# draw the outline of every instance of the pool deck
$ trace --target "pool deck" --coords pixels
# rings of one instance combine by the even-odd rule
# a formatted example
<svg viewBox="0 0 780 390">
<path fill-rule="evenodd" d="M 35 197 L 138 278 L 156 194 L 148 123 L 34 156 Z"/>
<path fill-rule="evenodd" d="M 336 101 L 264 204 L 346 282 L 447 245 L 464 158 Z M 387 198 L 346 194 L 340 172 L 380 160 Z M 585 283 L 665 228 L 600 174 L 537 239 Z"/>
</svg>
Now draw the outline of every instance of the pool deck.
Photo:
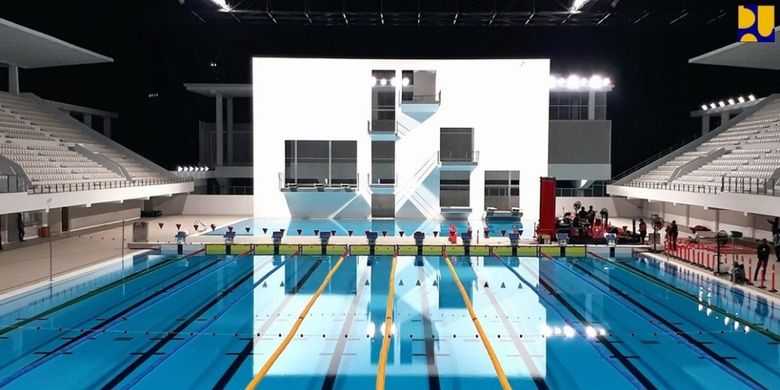
<svg viewBox="0 0 780 390">
<path fill-rule="evenodd" d="M 86 229 L 80 232 L 70 232 L 53 236 L 51 240 L 52 268 L 54 279 L 65 279 L 76 275 L 92 267 L 96 267 L 116 261 L 121 261 L 123 251 L 121 246 L 122 226 L 111 225 L 95 229 Z M 49 239 L 39 238 L 22 243 L 0 251 L 0 294 L 4 294 L 23 287 L 33 288 L 42 283 L 48 283 L 50 272 L 49 256 L 50 252 Z M 147 222 L 151 225 L 149 231 L 149 239 L 163 241 L 170 238 L 176 232 L 175 223 L 191 225 L 193 221 L 200 219 L 206 223 L 224 226 L 246 217 L 234 216 L 201 216 L 177 215 L 158 218 L 146 218 L 138 220 Z M 124 253 L 125 260 L 144 251 L 142 250 L 125 248 Z M 132 238 L 132 222 L 127 223 L 124 228 L 126 241 L 130 242 Z M 160 229 L 157 223 L 164 223 L 164 228 Z"/>
</svg>

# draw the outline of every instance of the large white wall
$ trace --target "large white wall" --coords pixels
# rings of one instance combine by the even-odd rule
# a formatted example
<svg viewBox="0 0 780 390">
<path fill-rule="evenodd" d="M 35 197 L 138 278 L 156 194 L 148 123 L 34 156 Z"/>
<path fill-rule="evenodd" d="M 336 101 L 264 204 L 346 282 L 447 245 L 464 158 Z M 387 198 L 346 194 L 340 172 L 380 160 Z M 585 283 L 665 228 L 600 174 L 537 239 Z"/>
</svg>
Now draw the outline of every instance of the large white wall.
<svg viewBox="0 0 780 390">
<path fill-rule="evenodd" d="M 370 173 L 371 139 L 366 130 L 366 123 L 371 113 L 371 70 L 396 70 L 398 79 L 402 70 L 436 70 L 436 86 L 442 93 L 442 103 L 435 114 L 421 123 L 397 110 L 397 120 L 412 130 L 396 143 L 396 170 L 399 185 L 395 201 L 400 201 L 412 176 L 439 149 L 439 128 L 444 127 L 473 127 L 475 132 L 475 150 L 480 152 L 479 166 L 471 173 L 471 207 L 476 215 L 482 214 L 484 199 L 484 170 L 519 170 L 521 174 L 520 205 L 528 219 L 538 219 L 539 177 L 548 175 L 548 96 L 549 60 L 389 60 L 253 58 L 254 148 L 254 214 L 258 217 L 323 217 L 370 218 L 370 197 L 365 184 L 366 174 Z M 281 193 L 277 176 L 284 171 L 284 140 L 357 140 L 358 173 L 361 177 L 361 191 L 353 194 L 328 194 Z M 438 206 L 438 168 L 431 171 L 427 180 L 410 188 L 429 204 Z M 439 217 L 438 210 L 423 209 L 421 214 L 409 211 L 410 205 L 396 203 L 397 218 Z"/>
</svg>

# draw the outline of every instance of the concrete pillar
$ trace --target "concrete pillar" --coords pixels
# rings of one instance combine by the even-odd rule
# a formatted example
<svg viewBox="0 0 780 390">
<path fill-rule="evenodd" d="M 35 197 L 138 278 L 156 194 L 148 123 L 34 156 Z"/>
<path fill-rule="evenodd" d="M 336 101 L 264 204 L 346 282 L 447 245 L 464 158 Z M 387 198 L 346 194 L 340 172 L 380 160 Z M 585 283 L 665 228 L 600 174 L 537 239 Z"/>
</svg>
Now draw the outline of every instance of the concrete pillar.
<svg viewBox="0 0 780 390">
<path fill-rule="evenodd" d="M 12 94 L 18 95 L 20 93 L 20 89 L 19 76 L 18 67 L 13 65 L 8 67 L 8 88 L 9 88 L 8 92 Z"/>
<path fill-rule="evenodd" d="M 216 96 L 216 122 L 215 120 L 216 128 L 216 166 L 224 166 L 223 147 L 223 141 L 224 137 L 223 130 L 224 125 L 223 122 L 223 97 L 221 94 Z"/>
<path fill-rule="evenodd" d="M 109 117 L 103 117 L 103 133 L 106 137 L 111 138 L 112 135 L 111 130 L 111 118 Z"/>
<path fill-rule="evenodd" d="M 720 124 L 721 126 L 725 124 L 725 123 L 729 121 L 729 113 L 727 112 L 722 112 L 721 115 L 721 122 Z"/>
<path fill-rule="evenodd" d="M 595 120 L 595 103 L 596 91 L 594 90 L 590 90 L 588 96 L 588 115 L 587 119 L 590 120 Z"/>
<path fill-rule="evenodd" d="M 84 113 L 83 115 L 82 122 L 86 125 L 91 128 L 92 126 L 92 115 L 90 114 Z"/>
<path fill-rule="evenodd" d="M 702 131 L 701 135 L 703 136 L 707 134 L 710 130 L 710 117 L 709 115 L 705 115 L 703 116 L 702 117 L 702 126 L 701 131 Z"/>
<path fill-rule="evenodd" d="M 715 232 L 721 231 L 720 230 L 720 210 L 718 209 L 715 210 Z"/>
<path fill-rule="evenodd" d="M 234 161 L 234 133 L 233 135 L 234 122 L 233 97 L 228 97 L 227 100 L 227 161 L 228 165 L 233 165 Z"/>
<path fill-rule="evenodd" d="M 686 226 L 690 227 L 691 226 L 690 221 L 690 205 L 685 205 L 685 219 L 684 226 Z"/>
</svg>

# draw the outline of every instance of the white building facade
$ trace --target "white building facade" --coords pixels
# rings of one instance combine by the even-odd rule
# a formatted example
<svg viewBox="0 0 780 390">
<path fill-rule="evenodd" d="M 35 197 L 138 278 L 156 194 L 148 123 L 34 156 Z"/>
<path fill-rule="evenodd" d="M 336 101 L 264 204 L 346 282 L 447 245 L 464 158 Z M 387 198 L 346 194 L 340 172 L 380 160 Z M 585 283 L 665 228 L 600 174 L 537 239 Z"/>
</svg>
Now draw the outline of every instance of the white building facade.
<svg viewBox="0 0 780 390">
<path fill-rule="evenodd" d="M 539 204 L 539 178 L 548 174 L 548 148 L 549 60 L 394 60 L 253 58 L 254 170 L 254 215 L 261 218 L 368 218 L 391 217 L 401 219 L 471 218 L 481 216 L 487 206 L 503 210 L 520 207 L 528 220 L 537 219 Z"/>
</svg>

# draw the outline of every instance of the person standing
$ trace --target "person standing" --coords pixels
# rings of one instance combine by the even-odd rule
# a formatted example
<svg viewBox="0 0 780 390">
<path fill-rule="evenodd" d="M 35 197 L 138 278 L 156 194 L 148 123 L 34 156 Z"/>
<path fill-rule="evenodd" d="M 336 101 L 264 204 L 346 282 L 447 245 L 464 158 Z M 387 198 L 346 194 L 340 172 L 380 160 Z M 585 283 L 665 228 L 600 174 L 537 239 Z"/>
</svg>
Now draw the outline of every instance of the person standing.
<svg viewBox="0 0 780 390">
<path fill-rule="evenodd" d="M 773 235 L 773 243 L 775 248 L 776 261 L 780 262 L 780 232 L 778 232 Z"/>
<path fill-rule="evenodd" d="M 773 235 L 780 233 L 780 217 L 776 217 L 772 220 L 767 219 L 771 226 L 771 231 Z"/>
<path fill-rule="evenodd" d="M 759 270 L 763 269 L 762 276 L 762 285 L 765 278 L 766 269 L 768 261 L 771 251 L 766 239 L 762 239 L 761 244 L 758 246 L 757 251 L 758 262 L 757 267 L 755 271 L 753 281 L 756 282 L 759 272 Z"/>
<path fill-rule="evenodd" d="M 639 224 L 639 230 L 640 244 L 644 244 L 647 233 L 647 225 L 644 220 L 640 217 Z"/>
<path fill-rule="evenodd" d="M 678 227 L 675 220 L 673 220 L 670 226 L 668 231 L 670 243 L 673 252 L 677 250 L 677 240 L 679 232 Z"/>
<path fill-rule="evenodd" d="M 594 210 L 592 205 L 590 205 L 588 210 L 587 213 L 587 219 L 590 226 L 593 226 L 595 221 L 596 215 L 596 211 Z"/>
<path fill-rule="evenodd" d="M 18 212 L 17 217 L 17 229 L 19 241 L 22 242 L 24 241 L 25 231 L 25 227 L 23 219 L 23 214 Z"/>
</svg>

